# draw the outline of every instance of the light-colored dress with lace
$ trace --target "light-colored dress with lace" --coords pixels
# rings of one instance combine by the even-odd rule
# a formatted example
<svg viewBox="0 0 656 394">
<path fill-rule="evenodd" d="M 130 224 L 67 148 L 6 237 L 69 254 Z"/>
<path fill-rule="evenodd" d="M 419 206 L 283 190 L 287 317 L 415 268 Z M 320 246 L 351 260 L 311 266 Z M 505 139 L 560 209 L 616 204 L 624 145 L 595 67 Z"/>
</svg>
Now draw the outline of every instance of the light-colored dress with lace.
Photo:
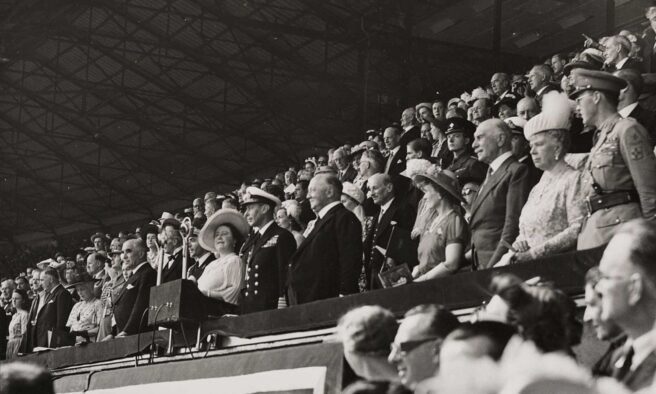
<svg viewBox="0 0 656 394">
<path fill-rule="evenodd" d="M 544 172 L 539 182 L 533 187 L 519 217 L 519 235 L 515 243 L 525 240 L 530 248 L 527 252 L 532 259 L 565 252 L 575 250 L 578 236 L 586 210 L 585 201 L 581 186 L 582 173 L 564 162 L 560 162 L 554 169 Z"/>
</svg>

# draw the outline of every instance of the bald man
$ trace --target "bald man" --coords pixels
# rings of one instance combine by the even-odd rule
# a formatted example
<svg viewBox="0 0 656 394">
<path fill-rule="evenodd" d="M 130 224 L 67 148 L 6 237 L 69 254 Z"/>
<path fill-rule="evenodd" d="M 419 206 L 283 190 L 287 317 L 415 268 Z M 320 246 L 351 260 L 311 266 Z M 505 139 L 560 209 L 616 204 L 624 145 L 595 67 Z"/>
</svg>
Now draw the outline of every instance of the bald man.
<svg viewBox="0 0 656 394">
<path fill-rule="evenodd" d="M 369 194 L 378 211 L 374 216 L 370 226 L 366 226 L 367 232 L 364 243 L 364 261 L 367 290 L 378 289 L 382 287 L 377 275 L 383 265 L 384 256 L 375 248 L 378 246 L 384 249 L 388 248 L 392 236 L 393 222 L 399 228 L 411 233 L 416 215 L 415 209 L 402 198 L 395 198 L 395 191 L 391 176 L 384 174 L 375 174 L 369 178 L 368 183 Z M 400 264 L 405 263 L 412 267 L 416 262 L 416 255 L 411 261 L 395 262 Z"/>
<path fill-rule="evenodd" d="M 475 269 L 484 269 L 493 267 L 508 250 L 507 245 L 511 245 L 519 232 L 518 223 L 520 214 L 528 196 L 531 187 L 531 183 L 527 166 L 518 162 L 511 153 L 511 130 L 505 122 L 499 119 L 490 119 L 480 124 L 475 132 L 473 147 L 479 160 L 489 165 L 488 175 L 481 187 L 477 196 L 472 205 L 470 226 L 472 234 L 472 241 L 471 256 Z"/>
<path fill-rule="evenodd" d="M 358 280 L 362 267 L 362 225 L 355 215 L 341 204 L 342 184 L 334 174 L 320 174 L 313 177 L 310 182 L 308 198 L 312 209 L 317 215 L 317 219 L 307 236 L 292 256 L 288 278 L 288 298 L 291 305 L 300 304 L 358 292 Z"/>
<path fill-rule="evenodd" d="M 517 116 L 527 121 L 536 115 L 540 112 L 540 108 L 538 102 L 533 98 L 525 97 L 520 100 L 517 104 L 516 113 L 517 111 Z"/>
</svg>

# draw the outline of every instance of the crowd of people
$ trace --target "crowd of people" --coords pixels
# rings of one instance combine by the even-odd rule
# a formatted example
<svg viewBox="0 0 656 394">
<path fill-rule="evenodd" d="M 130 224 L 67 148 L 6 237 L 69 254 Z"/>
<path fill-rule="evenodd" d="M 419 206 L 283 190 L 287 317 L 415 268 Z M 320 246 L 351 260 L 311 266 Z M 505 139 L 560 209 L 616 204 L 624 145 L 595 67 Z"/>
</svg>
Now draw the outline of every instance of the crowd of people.
<svg viewBox="0 0 656 394">
<path fill-rule="evenodd" d="M 433 304 L 420 305 L 406 312 L 400 324 L 392 312 L 382 307 L 371 305 L 355 308 L 341 317 L 337 327 L 338 338 L 343 343 L 344 357 L 354 373 L 343 393 L 465 393 L 470 394 L 515 393 L 581 393 L 618 394 L 634 392 L 651 393 L 656 387 L 656 269 L 652 260 L 656 253 L 656 224 L 640 217 L 620 226 L 606 247 L 599 265 L 590 269 L 585 278 L 585 309 L 583 322 L 578 322 L 575 304 L 563 291 L 537 277 L 524 281 L 511 274 L 499 274 L 493 277 L 489 290 L 491 297 L 473 312 L 470 321 L 461 321 L 444 306 Z M 587 324 L 600 341 L 607 342 L 607 350 L 590 368 L 580 363 L 573 349 L 582 340 L 583 324 Z"/>
<path fill-rule="evenodd" d="M 620 226 L 641 217 L 652 221 L 656 213 L 656 114 L 653 110 L 655 6 L 644 14 L 651 24 L 642 37 L 624 31 L 596 42 L 588 38 L 582 51 L 566 55 L 558 54 L 531 68 L 527 75 L 495 72 L 488 86 L 454 98 L 440 97 L 403 109 L 399 121 L 379 130 L 368 130 L 362 143 L 342 145 L 305 161 L 301 169 L 291 168 L 268 179 L 253 179 L 227 195 L 211 192 L 193 200 L 191 209 L 175 214 L 163 213 L 161 218 L 112 236 L 96 232 L 86 248 L 55 255 L 9 277 L 3 272 L 0 302 L 0 347 L 8 359 L 35 350 L 115 338 L 145 331 L 150 287 L 185 277 L 196 283 L 208 316 L 258 312 L 397 285 L 534 260 L 566 252 L 604 246 L 614 237 L 643 237 L 628 230 L 618 233 L 618 228 L 650 230 L 649 225 Z M 463 353 L 482 337 L 492 343 L 475 355 L 499 360 L 505 343 L 515 332 L 534 341 L 539 350 L 569 353 L 577 338 L 571 306 L 558 290 L 524 285 L 511 277 L 494 290 L 508 310 L 498 323 L 460 325 L 447 310 L 432 305 L 409 311 L 397 332 L 389 313 L 375 308 L 367 312 L 390 325 L 385 339 L 396 333 L 389 358 L 398 364 L 422 343 L 440 338 L 443 353 L 452 347 Z M 639 286 L 636 278 L 602 271 L 592 288 L 597 295 L 597 282 L 629 281 L 637 293 L 653 292 L 656 284 L 652 276 Z M 543 313 L 558 321 L 532 321 L 530 329 L 522 325 L 522 310 L 528 305 L 540 307 L 525 318 L 540 319 Z M 424 339 L 414 339 L 403 329 L 416 319 Z M 616 323 L 630 339 L 640 339 L 622 321 Z M 643 259 L 642 241 L 627 261 Z M 608 301 L 604 294 L 602 318 Z M 653 324 L 655 316 L 643 315 Z"/>
</svg>

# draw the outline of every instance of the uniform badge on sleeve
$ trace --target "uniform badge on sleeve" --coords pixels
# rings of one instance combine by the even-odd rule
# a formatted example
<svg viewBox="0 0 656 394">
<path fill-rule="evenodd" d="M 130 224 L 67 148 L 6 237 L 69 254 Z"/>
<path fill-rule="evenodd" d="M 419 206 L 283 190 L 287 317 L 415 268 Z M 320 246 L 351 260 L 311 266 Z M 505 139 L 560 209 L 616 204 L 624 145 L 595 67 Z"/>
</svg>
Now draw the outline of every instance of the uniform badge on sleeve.
<svg viewBox="0 0 656 394">
<path fill-rule="evenodd" d="M 641 145 L 632 145 L 630 148 L 630 156 L 632 160 L 641 160 L 644 156 L 644 154 L 643 149 Z"/>
</svg>

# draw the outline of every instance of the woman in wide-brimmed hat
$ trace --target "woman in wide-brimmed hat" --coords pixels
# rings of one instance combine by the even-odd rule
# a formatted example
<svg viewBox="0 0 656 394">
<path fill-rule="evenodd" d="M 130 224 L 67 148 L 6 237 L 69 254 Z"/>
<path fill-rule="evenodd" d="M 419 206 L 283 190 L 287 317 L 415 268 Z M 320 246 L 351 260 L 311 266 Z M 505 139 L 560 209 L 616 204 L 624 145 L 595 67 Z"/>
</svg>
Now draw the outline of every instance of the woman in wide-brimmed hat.
<svg viewBox="0 0 656 394">
<path fill-rule="evenodd" d="M 436 164 L 429 167 L 420 167 L 416 173 L 411 175 L 418 188 L 424 192 L 424 208 L 436 213 L 433 219 L 421 228 L 418 250 L 418 256 L 419 264 L 413 270 L 413 276 L 416 282 L 453 274 L 465 265 L 464 252 L 470 236 L 468 226 L 461 212 L 460 203 L 462 199 L 457 179 L 452 172 L 441 170 Z"/>
<path fill-rule="evenodd" d="M 76 336 L 76 343 L 87 342 L 95 342 L 95 341 L 103 315 L 103 305 L 100 299 L 96 298 L 94 291 L 94 284 L 96 280 L 86 272 L 76 272 L 72 277 L 70 283 L 65 287 L 75 289 L 81 300 L 74 305 L 68 318 L 66 325 L 70 329 L 71 335 Z"/>
<path fill-rule="evenodd" d="M 215 254 L 216 259 L 207 266 L 198 280 L 198 289 L 206 296 L 216 302 L 207 304 L 212 314 L 221 314 L 236 311 L 241 287 L 243 280 L 243 272 L 240 259 L 237 253 L 249 231 L 249 226 L 244 216 L 239 212 L 233 209 L 221 209 L 209 217 L 199 234 L 198 239 L 201 246 Z"/>
</svg>

